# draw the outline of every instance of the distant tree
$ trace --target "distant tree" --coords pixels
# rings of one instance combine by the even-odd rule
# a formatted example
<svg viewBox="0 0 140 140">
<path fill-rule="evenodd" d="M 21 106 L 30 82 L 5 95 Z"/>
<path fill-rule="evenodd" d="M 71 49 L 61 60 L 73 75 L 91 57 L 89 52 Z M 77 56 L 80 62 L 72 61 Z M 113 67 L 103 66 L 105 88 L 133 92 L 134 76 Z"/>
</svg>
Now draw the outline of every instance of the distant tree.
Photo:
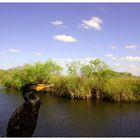
<svg viewBox="0 0 140 140">
<path fill-rule="evenodd" d="M 78 74 L 78 68 L 79 62 L 76 62 L 75 61 L 71 62 L 71 63 L 66 65 L 68 69 L 68 75 L 73 76 L 79 75 Z"/>
<path fill-rule="evenodd" d="M 89 77 L 93 75 L 97 75 L 102 73 L 104 71 L 108 69 L 110 69 L 109 66 L 99 59 L 94 59 L 96 60 L 92 60 L 88 63 L 90 64 L 83 64 L 80 69 L 81 70 L 81 74 L 85 76 Z"/>
<path fill-rule="evenodd" d="M 132 74 L 128 72 L 120 72 L 119 74 L 123 76 L 132 76 Z"/>
</svg>

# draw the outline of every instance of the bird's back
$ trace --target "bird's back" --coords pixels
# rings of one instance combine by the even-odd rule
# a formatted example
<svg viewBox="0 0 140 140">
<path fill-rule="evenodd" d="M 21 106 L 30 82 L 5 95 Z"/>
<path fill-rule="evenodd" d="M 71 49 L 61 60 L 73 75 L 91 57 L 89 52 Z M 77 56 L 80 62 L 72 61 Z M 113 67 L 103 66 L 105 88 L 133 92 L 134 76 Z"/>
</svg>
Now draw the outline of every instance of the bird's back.
<svg viewBox="0 0 140 140">
<path fill-rule="evenodd" d="M 18 108 L 16 110 L 13 114 L 9 121 L 7 129 L 7 136 L 10 137 L 31 137 L 35 130 L 37 122 L 39 110 L 41 103 L 42 102 L 38 101 L 34 104 L 31 104 L 33 103 L 29 101 L 27 102 L 26 102 Z"/>
</svg>

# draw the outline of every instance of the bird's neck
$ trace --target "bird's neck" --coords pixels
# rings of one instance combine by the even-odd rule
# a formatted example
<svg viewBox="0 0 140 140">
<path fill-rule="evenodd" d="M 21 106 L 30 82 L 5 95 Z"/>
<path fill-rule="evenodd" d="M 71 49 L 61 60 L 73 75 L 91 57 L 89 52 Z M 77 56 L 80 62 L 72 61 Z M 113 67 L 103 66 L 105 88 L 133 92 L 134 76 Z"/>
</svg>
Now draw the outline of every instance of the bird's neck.
<svg viewBox="0 0 140 140">
<path fill-rule="evenodd" d="M 26 101 L 26 99 L 24 104 L 26 105 L 26 110 L 29 110 L 31 112 L 35 112 L 33 113 L 38 114 L 41 103 L 39 97 L 35 95 L 34 94 L 35 98 L 34 99 L 30 99 Z"/>
<path fill-rule="evenodd" d="M 39 97 L 35 95 L 34 94 L 35 98 L 36 99 L 32 99 L 28 100 L 30 101 L 32 105 L 36 105 L 37 102 L 40 101 Z"/>
</svg>

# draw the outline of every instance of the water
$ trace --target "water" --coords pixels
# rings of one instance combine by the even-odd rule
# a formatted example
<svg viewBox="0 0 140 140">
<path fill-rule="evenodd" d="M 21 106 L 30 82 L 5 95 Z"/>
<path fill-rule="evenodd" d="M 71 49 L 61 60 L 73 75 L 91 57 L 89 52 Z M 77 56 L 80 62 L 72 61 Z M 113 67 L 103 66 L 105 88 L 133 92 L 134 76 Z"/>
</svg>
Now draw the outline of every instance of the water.
<svg viewBox="0 0 140 140">
<path fill-rule="evenodd" d="M 93 137 L 126 137 L 124 136 L 131 137 L 140 137 L 140 103 L 122 104 L 117 103 L 101 102 L 96 102 L 92 100 L 82 101 L 84 100 L 72 100 L 51 96 L 47 94 L 44 94 L 40 96 L 42 104 L 40 110 L 37 127 L 35 132 L 33 136 L 36 137 Z M 5 138 L 6 134 L 6 129 L 8 121 L 12 114 L 15 109 L 23 103 L 23 99 L 21 95 L 20 91 L 6 89 L 4 88 L 0 88 L 0 136 Z"/>
</svg>

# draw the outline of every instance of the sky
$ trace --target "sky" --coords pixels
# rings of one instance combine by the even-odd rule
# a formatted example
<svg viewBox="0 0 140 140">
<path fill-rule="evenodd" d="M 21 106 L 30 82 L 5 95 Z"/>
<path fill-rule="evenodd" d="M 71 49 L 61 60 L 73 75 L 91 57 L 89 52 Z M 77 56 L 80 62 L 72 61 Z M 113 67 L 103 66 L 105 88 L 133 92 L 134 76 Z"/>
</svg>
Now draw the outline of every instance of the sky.
<svg viewBox="0 0 140 140">
<path fill-rule="evenodd" d="M 122 72 L 130 72 L 135 75 L 140 75 L 140 3 L 0 3 L 0 69 L 7 69 L 15 67 L 20 66 L 26 63 L 31 63 L 35 62 L 40 61 L 44 62 L 50 58 L 61 63 L 70 62 L 74 60 L 79 60 L 83 62 L 87 62 L 91 59 L 98 58 L 102 60 L 115 70 Z"/>
</svg>

